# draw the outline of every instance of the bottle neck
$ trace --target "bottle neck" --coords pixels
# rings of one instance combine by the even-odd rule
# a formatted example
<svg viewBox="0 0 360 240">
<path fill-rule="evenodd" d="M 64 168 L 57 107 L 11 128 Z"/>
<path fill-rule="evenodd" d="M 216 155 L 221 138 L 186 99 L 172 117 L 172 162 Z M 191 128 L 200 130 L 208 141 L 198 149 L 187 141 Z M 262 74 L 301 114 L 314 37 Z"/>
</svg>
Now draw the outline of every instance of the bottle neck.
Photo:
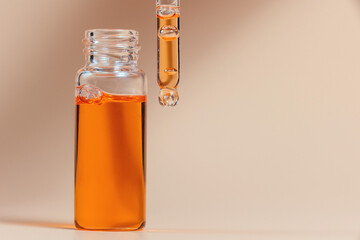
<svg viewBox="0 0 360 240">
<path fill-rule="evenodd" d="M 85 67 L 95 69 L 104 69 L 113 70 L 127 68 L 137 68 L 138 54 L 140 47 L 138 40 L 138 32 L 131 30 L 114 30 L 99 29 L 93 30 L 86 31 L 85 38 L 83 42 L 85 46 L 84 50 L 85 58 Z"/>
<path fill-rule="evenodd" d="M 85 55 L 85 67 L 94 68 L 103 68 L 114 69 L 127 67 L 128 68 L 137 68 L 137 64 L 138 54 L 136 53 L 121 52 L 115 53 L 97 52 L 93 52 Z"/>
</svg>

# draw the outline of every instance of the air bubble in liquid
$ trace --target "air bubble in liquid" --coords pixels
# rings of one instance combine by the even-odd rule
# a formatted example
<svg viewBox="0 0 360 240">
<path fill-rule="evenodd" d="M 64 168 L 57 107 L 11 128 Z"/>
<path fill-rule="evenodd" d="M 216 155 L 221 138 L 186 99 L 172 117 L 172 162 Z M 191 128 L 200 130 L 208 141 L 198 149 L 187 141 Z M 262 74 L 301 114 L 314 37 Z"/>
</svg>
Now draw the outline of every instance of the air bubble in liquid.
<svg viewBox="0 0 360 240">
<path fill-rule="evenodd" d="M 79 97 L 82 103 L 100 103 L 102 99 L 103 95 L 102 91 L 100 89 L 90 85 L 82 85 L 84 86 L 80 86 L 77 91 L 78 91 Z"/>
<path fill-rule="evenodd" d="M 177 27 L 170 25 L 165 25 L 161 27 L 159 31 L 159 37 L 163 39 L 164 40 L 173 40 L 179 37 L 179 31 Z"/>
<path fill-rule="evenodd" d="M 170 18 L 174 16 L 177 12 L 177 9 L 171 6 L 166 6 L 162 5 L 164 6 L 159 6 L 157 9 L 157 15 L 162 18 Z"/>
<path fill-rule="evenodd" d="M 175 75 L 177 73 L 177 69 L 173 68 L 167 68 L 163 71 L 168 75 Z"/>
<path fill-rule="evenodd" d="M 178 102 L 179 101 L 179 97 L 177 89 L 171 88 L 162 88 L 160 91 L 159 97 L 159 101 L 161 105 L 166 106 L 175 106 Z"/>
</svg>

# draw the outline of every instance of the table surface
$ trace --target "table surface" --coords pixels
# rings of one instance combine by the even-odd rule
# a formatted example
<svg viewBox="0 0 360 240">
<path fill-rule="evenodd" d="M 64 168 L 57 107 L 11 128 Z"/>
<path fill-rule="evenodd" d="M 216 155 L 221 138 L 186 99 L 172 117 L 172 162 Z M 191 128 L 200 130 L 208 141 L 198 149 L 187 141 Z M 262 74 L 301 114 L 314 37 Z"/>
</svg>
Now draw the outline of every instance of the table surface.
<svg viewBox="0 0 360 240">
<path fill-rule="evenodd" d="M 13 240 L 18 240 L 22 239 L 31 240 L 59 240 L 133 240 L 182 240 L 186 239 L 193 240 L 241 240 L 276 240 L 296 240 L 300 239 L 319 240 L 325 239 L 334 240 L 360 240 L 360 235 L 356 233 L 344 233 L 304 232 L 278 232 L 260 231 L 256 232 L 236 230 L 194 230 L 146 229 L 142 231 L 134 232 L 104 232 L 82 231 L 75 230 L 73 226 L 69 225 L 59 225 L 47 223 L 26 223 L 16 222 L 8 223 L 4 222 L 0 224 L 0 239 Z"/>
</svg>

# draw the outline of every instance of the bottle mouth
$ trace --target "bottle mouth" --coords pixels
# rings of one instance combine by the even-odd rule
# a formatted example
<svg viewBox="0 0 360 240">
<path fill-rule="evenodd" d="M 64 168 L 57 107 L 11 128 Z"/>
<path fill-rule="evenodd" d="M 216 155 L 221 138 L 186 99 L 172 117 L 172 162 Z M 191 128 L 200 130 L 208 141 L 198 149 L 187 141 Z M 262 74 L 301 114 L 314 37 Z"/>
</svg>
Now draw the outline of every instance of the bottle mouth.
<svg viewBox="0 0 360 240">
<path fill-rule="evenodd" d="M 83 41 L 85 47 L 84 49 L 84 53 L 86 56 L 88 64 L 97 65 L 136 65 L 138 57 L 138 52 L 141 48 L 139 44 L 139 32 L 135 30 L 117 29 L 92 29 L 85 31 L 85 37 Z"/>
<path fill-rule="evenodd" d="M 86 49 L 90 51 L 94 50 L 94 51 L 107 49 L 110 50 L 125 49 L 135 51 L 140 51 L 139 38 L 139 32 L 135 30 L 115 29 L 93 29 L 91 30 L 85 30 L 85 37 L 83 40 Z"/>
</svg>

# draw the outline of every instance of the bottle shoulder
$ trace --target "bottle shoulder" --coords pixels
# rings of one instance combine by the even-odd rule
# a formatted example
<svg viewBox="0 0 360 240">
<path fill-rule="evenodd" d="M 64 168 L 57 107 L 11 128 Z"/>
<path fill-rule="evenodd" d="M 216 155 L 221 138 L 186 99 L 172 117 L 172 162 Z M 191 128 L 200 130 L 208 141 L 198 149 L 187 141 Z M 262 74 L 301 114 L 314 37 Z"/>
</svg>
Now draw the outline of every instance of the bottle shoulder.
<svg viewBox="0 0 360 240">
<path fill-rule="evenodd" d="M 76 78 L 77 80 L 83 78 L 120 78 L 118 79 L 125 78 L 145 78 L 145 72 L 142 70 L 138 68 L 125 68 L 113 70 L 105 69 L 100 69 L 102 70 L 90 68 L 85 67 L 80 69 L 79 69 L 76 74 Z"/>
<path fill-rule="evenodd" d="M 76 75 L 76 86 L 90 85 L 96 87 L 105 92 L 115 94 L 133 94 L 142 95 L 146 93 L 147 86 L 145 74 L 141 69 L 136 68 L 124 68 L 115 70 L 103 69 L 94 69 L 85 67 L 80 69 L 79 69 Z"/>
<path fill-rule="evenodd" d="M 77 72 L 77 75 L 80 75 L 85 73 L 89 74 L 100 75 L 108 74 L 112 75 L 125 74 L 138 74 L 143 75 L 145 74 L 143 70 L 139 68 L 135 67 L 129 67 L 103 68 L 98 68 L 86 67 L 82 67 L 84 68 L 80 68 Z"/>
</svg>

